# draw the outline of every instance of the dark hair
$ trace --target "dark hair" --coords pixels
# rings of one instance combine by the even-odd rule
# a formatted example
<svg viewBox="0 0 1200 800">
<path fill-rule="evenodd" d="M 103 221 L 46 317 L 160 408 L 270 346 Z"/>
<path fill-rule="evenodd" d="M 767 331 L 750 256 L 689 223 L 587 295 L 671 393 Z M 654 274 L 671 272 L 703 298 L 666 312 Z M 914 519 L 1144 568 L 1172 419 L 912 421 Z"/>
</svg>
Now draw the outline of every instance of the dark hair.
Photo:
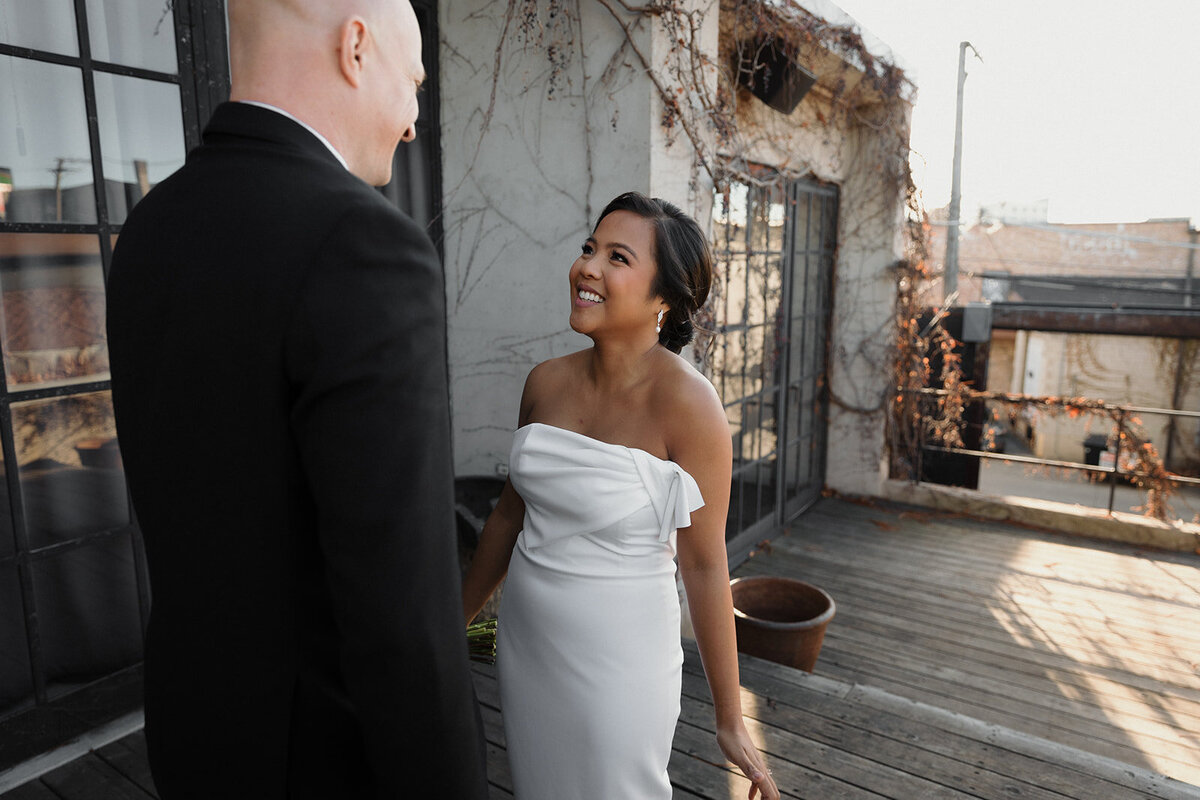
<svg viewBox="0 0 1200 800">
<path fill-rule="evenodd" d="M 692 315 L 704 304 L 711 287 L 713 270 L 711 253 L 706 239 L 697 222 L 672 203 L 656 198 L 649 198 L 637 192 L 627 192 L 617 197 L 606 206 L 597 219 L 596 228 L 607 215 L 620 210 L 629 211 L 652 222 L 655 236 L 655 261 L 657 268 L 651 293 L 662 298 L 669 308 L 663 320 L 658 342 L 676 354 L 695 337 Z"/>
</svg>

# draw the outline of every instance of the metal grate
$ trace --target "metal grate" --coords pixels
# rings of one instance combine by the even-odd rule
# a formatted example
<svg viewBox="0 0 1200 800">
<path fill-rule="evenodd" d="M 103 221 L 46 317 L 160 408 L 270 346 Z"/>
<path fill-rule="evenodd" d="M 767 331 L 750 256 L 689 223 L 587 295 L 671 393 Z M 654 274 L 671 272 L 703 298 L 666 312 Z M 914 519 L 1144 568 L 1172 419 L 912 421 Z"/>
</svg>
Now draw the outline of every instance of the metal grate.
<svg viewBox="0 0 1200 800">
<path fill-rule="evenodd" d="M 754 544 L 801 512 L 817 498 L 824 482 L 825 396 L 823 388 L 838 203 L 837 187 L 805 180 L 757 185 L 734 183 L 714 198 L 714 254 L 718 272 L 713 303 L 716 334 L 709 351 L 712 379 L 726 409 L 733 439 L 734 463 L 726 537 L 732 563 L 742 560 Z"/>
</svg>

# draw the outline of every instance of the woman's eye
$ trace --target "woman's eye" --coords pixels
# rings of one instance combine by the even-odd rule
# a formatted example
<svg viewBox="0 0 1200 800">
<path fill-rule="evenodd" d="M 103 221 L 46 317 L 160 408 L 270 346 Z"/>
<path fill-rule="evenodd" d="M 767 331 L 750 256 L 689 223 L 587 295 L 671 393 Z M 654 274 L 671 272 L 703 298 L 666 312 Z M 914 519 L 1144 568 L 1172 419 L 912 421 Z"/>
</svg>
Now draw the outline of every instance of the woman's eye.
<svg viewBox="0 0 1200 800">
<path fill-rule="evenodd" d="M 593 249 L 591 245 L 587 243 L 582 245 L 582 255 L 590 255 L 593 253 Z"/>
<path fill-rule="evenodd" d="M 612 256 L 613 260 L 623 263 L 628 263 L 628 260 L 621 253 L 617 252 L 613 252 Z"/>
</svg>

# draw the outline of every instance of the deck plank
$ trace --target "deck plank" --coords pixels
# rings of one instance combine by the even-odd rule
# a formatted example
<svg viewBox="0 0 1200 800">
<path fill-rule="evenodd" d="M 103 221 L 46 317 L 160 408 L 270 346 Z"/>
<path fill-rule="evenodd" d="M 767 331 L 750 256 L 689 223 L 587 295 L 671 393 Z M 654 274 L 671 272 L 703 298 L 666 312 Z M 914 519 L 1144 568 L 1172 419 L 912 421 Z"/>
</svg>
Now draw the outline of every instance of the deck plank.
<svg viewBox="0 0 1200 800">
<path fill-rule="evenodd" d="M 110 767 L 132 783 L 151 795 L 157 795 L 148 763 L 144 731 L 140 730 L 96 750 L 96 755 Z"/>
<path fill-rule="evenodd" d="M 58 796 L 39 780 L 33 780 L 2 794 L 4 800 L 61 800 Z"/>
<path fill-rule="evenodd" d="M 152 800 L 155 796 L 128 780 L 92 752 L 44 775 L 41 781 L 63 800 Z"/>
</svg>

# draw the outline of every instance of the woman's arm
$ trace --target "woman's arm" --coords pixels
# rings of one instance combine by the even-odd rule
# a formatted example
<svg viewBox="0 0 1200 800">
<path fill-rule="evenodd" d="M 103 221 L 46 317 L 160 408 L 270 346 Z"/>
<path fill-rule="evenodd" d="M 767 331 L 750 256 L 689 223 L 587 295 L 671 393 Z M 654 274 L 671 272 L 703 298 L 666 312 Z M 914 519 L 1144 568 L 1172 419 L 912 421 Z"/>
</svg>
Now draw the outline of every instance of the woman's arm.
<svg viewBox="0 0 1200 800">
<path fill-rule="evenodd" d="M 462 593 L 465 623 L 469 624 L 481 610 L 506 574 L 516 540 L 522 527 L 525 510 L 524 502 L 512 486 L 511 481 L 506 481 L 496 506 L 485 522 L 473 559 L 463 580 Z"/>
<path fill-rule="evenodd" d="M 485 522 L 473 559 L 463 580 L 462 594 L 465 623 L 469 625 L 486 603 L 506 575 L 516 541 L 524 523 L 525 505 L 509 479 L 504 486 L 496 506 Z M 544 393 L 548 372 L 552 372 L 544 362 L 531 370 L 526 380 L 520 403 L 518 427 L 530 423 L 539 396 Z"/>
<path fill-rule="evenodd" d="M 724 409 L 711 385 L 697 374 L 695 383 L 686 381 L 686 396 L 671 405 L 684 413 L 674 414 L 668 444 L 672 459 L 696 478 L 706 505 L 692 514 L 690 527 L 678 531 L 678 560 L 691 614 L 693 628 L 714 703 L 718 742 L 726 756 L 752 780 L 751 800 L 760 792 L 765 800 L 775 800 L 780 796 L 762 757 L 750 739 L 742 717 L 736 642 L 725 538 L 725 527 L 729 500 L 732 463 L 732 444 Z"/>
</svg>

